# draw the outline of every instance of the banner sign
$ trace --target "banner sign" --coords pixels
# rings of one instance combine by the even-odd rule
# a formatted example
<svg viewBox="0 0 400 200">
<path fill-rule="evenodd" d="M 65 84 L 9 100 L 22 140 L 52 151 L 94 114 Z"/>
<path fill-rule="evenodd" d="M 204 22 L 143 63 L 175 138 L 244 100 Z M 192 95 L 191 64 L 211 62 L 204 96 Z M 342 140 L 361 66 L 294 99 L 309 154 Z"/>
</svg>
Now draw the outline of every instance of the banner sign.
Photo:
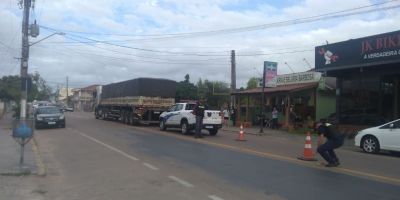
<svg viewBox="0 0 400 200">
<path fill-rule="evenodd" d="M 321 78 L 321 73 L 319 72 L 304 72 L 302 73 L 298 73 L 290 74 L 280 75 L 276 77 L 276 85 L 284 85 L 295 84 L 306 83 L 319 82 Z"/>
<path fill-rule="evenodd" d="M 400 62 L 400 31 L 396 31 L 394 32 L 387 33 L 356 39 L 354 39 L 342 42 L 324 45 L 315 47 L 315 65 L 316 69 L 321 70 L 323 69 L 328 70 L 338 67 L 352 68 L 355 67 L 392 63 L 396 62 Z"/>
<path fill-rule="evenodd" d="M 276 87 L 276 83 L 275 85 L 273 79 L 277 76 L 277 62 L 274 62 L 264 61 L 264 72 L 263 83 L 264 87 Z"/>
</svg>

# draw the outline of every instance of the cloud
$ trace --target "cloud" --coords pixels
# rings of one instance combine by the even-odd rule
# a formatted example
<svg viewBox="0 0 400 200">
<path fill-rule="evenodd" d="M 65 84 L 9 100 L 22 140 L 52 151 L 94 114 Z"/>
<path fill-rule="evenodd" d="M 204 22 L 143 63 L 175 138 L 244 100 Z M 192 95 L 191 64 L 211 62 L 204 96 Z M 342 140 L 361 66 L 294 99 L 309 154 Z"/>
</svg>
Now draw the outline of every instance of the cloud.
<svg viewBox="0 0 400 200">
<path fill-rule="evenodd" d="M 185 37 L 163 38 L 172 36 L 164 34 L 208 31 L 265 24 L 299 18 L 363 6 L 370 5 L 376 1 L 360 0 L 349 1 L 319 0 L 294 1 L 290 0 L 267 4 L 265 1 L 233 0 L 153 0 L 143 1 L 103 0 L 94 1 L 86 0 L 59 0 L 57 1 L 36 1 L 35 14 L 30 16 L 37 19 L 40 25 L 63 30 L 97 33 L 117 33 L 113 35 L 67 33 L 66 37 L 54 36 L 32 47 L 30 58 L 30 72 L 37 71 L 54 86 L 65 84 L 65 77 L 69 75 L 70 83 L 73 87 L 82 87 L 96 83 L 103 84 L 140 77 L 157 77 L 168 78 L 180 81 L 188 72 L 195 83 L 200 78 L 205 79 L 230 82 L 230 50 L 236 50 L 237 72 L 237 86 L 245 86 L 249 77 L 260 76 L 264 60 L 278 62 L 278 73 L 283 74 L 292 72 L 284 63 L 288 63 L 296 72 L 308 70 L 308 65 L 303 61 L 304 57 L 313 67 L 314 63 L 314 47 L 328 41 L 332 43 L 400 29 L 400 24 L 395 20 L 399 18 L 399 11 L 393 10 L 314 22 L 232 34 L 206 35 L 199 37 Z M 0 26 L 5 28 L 0 29 L 0 41 L 12 47 L 12 50 L 0 45 L 1 60 L 0 75 L 19 73 L 17 62 L 13 57 L 20 55 L 20 37 L 21 11 L 15 2 L 0 1 Z M 98 40 L 111 40 L 113 44 L 132 47 L 126 48 L 98 43 L 92 43 L 81 37 L 86 37 Z M 42 29 L 39 38 L 30 40 L 35 41 L 48 35 L 52 32 Z M 73 43 L 71 37 L 88 43 L 82 44 Z M 131 48 L 149 49 L 154 51 L 135 50 Z M 242 56 L 261 53 L 267 55 L 251 56 Z M 157 35 L 159 36 L 145 37 L 139 35 Z M 159 53 L 165 51 L 171 53 Z"/>
</svg>

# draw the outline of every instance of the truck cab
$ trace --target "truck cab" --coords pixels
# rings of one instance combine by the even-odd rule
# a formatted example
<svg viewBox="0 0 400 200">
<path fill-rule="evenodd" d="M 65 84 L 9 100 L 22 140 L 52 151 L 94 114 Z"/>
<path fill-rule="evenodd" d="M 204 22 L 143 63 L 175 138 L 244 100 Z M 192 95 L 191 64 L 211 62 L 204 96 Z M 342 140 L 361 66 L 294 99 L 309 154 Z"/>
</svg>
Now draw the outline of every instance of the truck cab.
<svg viewBox="0 0 400 200">
<path fill-rule="evenodd" d="M 170 127 L 173 128 L 180 128 L 183 134 L 188 134 L 190 131 L 195 129 L 196 125 L 196 118 L 193 113 L 193 109 L 195 108 L 196 103 L 177 103 L 172 106 L 165 112 L 161 114 L 159 119 L 160 123 L 160 130 L 165 130 Z M 217 110 L 205 110 L 203 121 L 203 125 L 202 129 L 205 129 L 209 131 L 210 135 L 216 135 L 218 131 L 222 126 L 222 121 L 221 112 Z"/>
</svg>

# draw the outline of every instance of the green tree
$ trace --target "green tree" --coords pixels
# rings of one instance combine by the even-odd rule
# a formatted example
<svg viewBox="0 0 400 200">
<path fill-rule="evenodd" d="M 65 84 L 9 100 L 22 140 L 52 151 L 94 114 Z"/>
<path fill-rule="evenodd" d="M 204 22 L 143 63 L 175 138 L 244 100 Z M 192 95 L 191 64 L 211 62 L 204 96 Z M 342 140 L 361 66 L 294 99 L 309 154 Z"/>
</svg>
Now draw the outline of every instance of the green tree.
<svg viewBox="0 0 400 200">
<path fill-rule="evenodd" d="M 176 100 L 178 102 L 182 100 L 193 100 L 197 99 L 197 87 L 192 83 L 190 83 L 190 78 L 189 74 L 186 74 L 185 76 L 185 80 L 177 83 Z"/>
<path fill-rule="evenodd" d="M 198 91 L 198 95 L 200 99 L 205 99 L 207 102 L 208 107 L 209 105 L 209 109 L 219 109 L 229 102 L 230 90 L 228 84 L 224 82 L 218 81 L 211 81 L 207 80 L 207 79 L 203 81 L 200 79 L 197 83 Z"/>
<path fill-rule="evenodd" d="M 0 99 L 3 101 L 19 101 L 21 93 L 20 89 L 21 87 L 21 80 L 19 76 L 5 76 L 0 79 Z"/>
<path fill-rule="evenodd" d="M 257 87 L 260 79 L 255 77 L 253 77 L 249 79 L 247 83 L 247 89 L 252 89 Z"/>
</svg>

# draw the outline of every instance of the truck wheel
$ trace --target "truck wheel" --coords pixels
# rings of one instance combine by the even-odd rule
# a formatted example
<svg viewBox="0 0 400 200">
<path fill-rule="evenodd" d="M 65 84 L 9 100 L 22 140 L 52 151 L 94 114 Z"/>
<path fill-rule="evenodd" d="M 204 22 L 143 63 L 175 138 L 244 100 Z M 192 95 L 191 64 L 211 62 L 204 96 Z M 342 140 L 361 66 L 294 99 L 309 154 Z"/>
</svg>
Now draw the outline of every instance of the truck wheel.
<svg viewBox="0 0 400 200">
<path fill-rule="evenodd" d="M 189 133 L 189 126 L 187 122 L 185 121 L 184 120 L 181 124 L 181 133 L 185 135 Z"/>
<path fill-rule="evenodd" d="M 160 129 L 161 131 L 165 131 L 166 129 L 165 121 L 164 120 L 160 120 Z"/>
<path fill-rule="evenodd" d="M 218 129 L 211 129 L 210 128 L 209 133 L 211 136 L 214 136 L 218 133 Z"/>
</svg>

